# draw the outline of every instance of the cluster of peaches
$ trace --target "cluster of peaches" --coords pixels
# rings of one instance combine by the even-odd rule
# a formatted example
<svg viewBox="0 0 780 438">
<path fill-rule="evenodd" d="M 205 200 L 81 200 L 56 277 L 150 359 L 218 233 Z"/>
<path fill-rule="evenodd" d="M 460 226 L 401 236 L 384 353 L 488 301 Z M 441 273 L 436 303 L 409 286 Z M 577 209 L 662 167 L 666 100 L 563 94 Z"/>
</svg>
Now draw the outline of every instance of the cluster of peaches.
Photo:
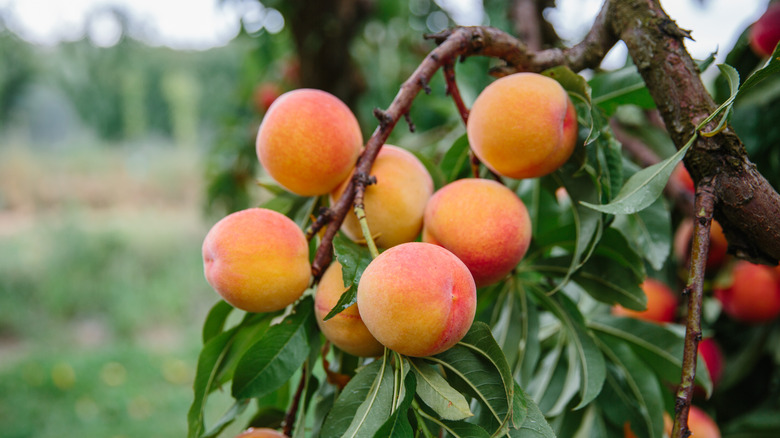
<svg viewBox="0 0 780 438">
<path fill-rule="evenodd" d="M 374 182 L 366 188 L 364 202 L 369 237 L 354 213 L 348 215 L 340 228 L 345 235 L 359 244 L 371 238 L 382 251 L 363 271 L 357 289 L 357 303 L 324 321 L 346 289 L 338 260 L 329 265 L 315 290 L 315 312 L 320 330 L 331 343 L 353 355 L 368 357 L 381 355 L 385 347 L 408 356 L 428 356 L 443 352 L 462 339 L 473 323 L 476 309 L 476 289 L 496 282 L 507 276 L 524 256 L 531 240 L 531 223 L 525 205 L 512 190 L 493 180 L 471 178 L 454 181 L 435 192 L 432 178 L 422 163 L 408 150 L 387 144 L 381 148 L 370 170 Z M 565 90 L 555 81 L 539 74 L 521 73 L 498 79 L 482 92 L 473 105 L 467 132 L 473 151 L 492 172 L 511 178 L 532 178 L 546 175 L 561 166 L 571 156 L 578 136 L 575 110 Z M 230 305 L 249 312 L 274 312 L 296 302 L 311 285 L 309 246 L 302 230 L 290 218 L 268 209 L 252 208 L 225 216 L 207 233 L 202 250 L 206 280 Z M 301 196 L 329 195 L 332 203 L 340 197 L 348 185 L 364 145 L 358 121 L 345 104 L 325 91 L 301 89 L 282 94 L 269 108 L 258 131 L 256 146 L 258 158 L 267 174 L 288 191 Z"/>
<path fill-rule="evenodd" d="M 720 303 L 722 311 L 727 317 L 744 324 L 754 325 L 768 323 L 780 317 L 780 267 L 771 267 L 742 260 L 733 260 L 727 255 L 728 244 L 721 225 L 713 219 L 710 230 L 710 245 L 706 266 L 706 276 L 712 280 L 711 294 Z M 643 311 L 633 311 L 617 306 L 613 308 L 613 314 L 637 318 L 658 323 L 678 322 L 679 298 L 666 283 L 649 277 L 641 286 L 647 297 L 647 309 Z M 714 387 L 723 375 L 724 357 L 715 337 L 705 337 L 699 342 L 698 353 L 706 366 Z M 687 268 L 694 225 L 691 219 L 685 219 L 679 224 L 674 237 L 674 254 L 682 270 Z M 715 422 L 700 408 L 691 405 L 689 427 L 696 436 L 707 438 L 720 438 L 720 432 Z M 672 173 L 672 178 L 693 195 L 694 184 L 686 169 L 681 165 Z M 626 437 L 634 436 L 627 428 Z"/>
</svg>

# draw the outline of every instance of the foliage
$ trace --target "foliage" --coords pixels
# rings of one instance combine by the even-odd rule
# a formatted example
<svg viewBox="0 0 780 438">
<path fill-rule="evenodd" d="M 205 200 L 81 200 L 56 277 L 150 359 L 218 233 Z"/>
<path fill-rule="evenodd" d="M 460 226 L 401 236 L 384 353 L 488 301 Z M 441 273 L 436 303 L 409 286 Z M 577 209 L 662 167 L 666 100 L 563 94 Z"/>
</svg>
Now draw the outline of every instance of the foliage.
<svg viewBox="0 0 780 438">
<path fill-rule="evenodd" d="M 674 390 L 681 374 L 684 329 L 680 324 L 660 324 L 610 315 L 614 304 L 641 311 L 648 303 L 640 285 L 649 275 L 682 289 L 685 265 L 670 255 L 672 235 L 680 216 L 661 195 L 668 179 L 687 149 L 670 150 L 668 136 L 652 130 L 638 130 L 663 159 L 659 164 L 641 170 L 626 157 L 609 121 L 634 116 L 640 127 L 653 104 L 633 65 L 615 71 L 595 73 L 589 81 L 563 67 L 545 71 L 567 90 L 577 109 L 581 147 L 561 169 L 540 179 L 504 182 L 527 204 L 534 229 L 530 251 L 506 280 L 478 291 L 477 319 L 466 337 L 449 350 L 431 357 L 410 358 L 386 349 L 382 357 L 366 359 L 354 357 L 324 343 L 311 316 L 311 288 L 302 300 L 284 311 L 271 314 L 247 314 L 233 326 L 224 324 L 229 308 L 218 303 L 206 321 L 193 402 L 188 418 L 189 437 L 216 436 L 225 425 L 238 420 L 249 426 L 278 427 L 290 417 L 295 423 L 284 425 L 295 436 L 337 436 L 581 436 L 622 437 L 627 423 L 638 437 L 660 437 L 664 432 L 664 413 L 674 412 Z M 708 296 L 705 329 L 725 340 L 727 362 L 738 369 L 713 394 L 713 384 L 702 361 L 698 363 L 696 383 L 710 399 L 696 399 L 716 416 L 726 434 L 745 426 L 769 435 L 780 430 L 770 413 L 777 413 L 778 386 L 762 383 L 778 376 L 777 323 L 759 327 L 738 326 L 719 313 L 718 304 Z M 467 141 L 453 105 L 445 102 L 441 77 L 431 78 L 432 95 L 417 98 L 410 114 L 419 134 L 393 133 L 391 141 L 416 151 L 432 172 L 437 186 L 471 175 Z M 396 69 L 381 69 L 369 85 L 385 107 L 404 78 L 404 38 L 379 42 L 380 28 L 391 36 L 408 24 L 402 21 L 376 19 L 365 26 L 372 31 L 354 45 L 359 59 L 375 66 L 390 56 Z M 712 119 L 724 123 L 766 103 L 755 95 L 776 83 L 777 61 L 741 83 L 734 67 L 719 66 L 729 85 L 722 105 L 699 129 Z M 354 302 L 354 287 L 371 256 L 366 248 L 339 236 L 333 242 L 335 254 L 343 266 L 346 290 L 331 316 Z M 310 207 L 326 200 L 303 201 L 262 180 L 272 199 L 264 204 L 306 224 Z M 459 85 L 468 97 L 485 85 L 487 65 L 471 58 L 457 67 Z M 206 422 L 202 413 L 212 394 L 229 384 L 235 401 L 215 425 Z M 737 409 L 726 406 L 744 387 L 752 388 Z M 241 416 L 250 399 L 258 400 L 258 410 L 248 421 Z M 369 110 L 360 103 L 355 110 L 365 127 Z M 232 151 L 245 159 L 251 138 Z M 743 124 L 745 133 L 757 131 Z M 399 77 L 383 77 L 389 71 Z"/>
</svg>

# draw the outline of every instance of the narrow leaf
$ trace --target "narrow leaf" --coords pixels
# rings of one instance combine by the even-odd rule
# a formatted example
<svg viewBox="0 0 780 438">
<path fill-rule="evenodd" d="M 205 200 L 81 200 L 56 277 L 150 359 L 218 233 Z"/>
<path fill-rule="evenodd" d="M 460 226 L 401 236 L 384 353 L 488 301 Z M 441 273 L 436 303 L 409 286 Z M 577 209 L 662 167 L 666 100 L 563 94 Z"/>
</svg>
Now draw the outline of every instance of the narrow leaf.
<svg viewBox="0 0 780 438">
<path fill-rule="evenodd" d="M 427 420 L 434 424 L 439 426 L 442 430 L 447 432 L 448 436 L 452 436 L 454 438 L 489 438 L 492 436 L 483 428 L 476 424 L 463 421 L 451 421 L 441 420 L 421 410 L 420 415 Z"/>
<path fill-rule="evenodd" d="M 234 308 L 229 304 L 223 300 L 219 300 L 211 309 L 208 314 L 204 323 L 202 334 L 203 343 L 205 344 L 214 337 L 223 332 L 225 322 Z"/>
<path fill-rule="evenodd" d="M 384 423 L 388 420 L 391 415 L 393 406 L 393 371 L 388 360 L 389 351 L 386 350 L 385 355 L 382 361 L 382 366 L 378 371 L 367 393 L 365 398 L 358 407 L 347 430 L 340 436 L 349 438 L 373 436 Z"/>
<path fill-rule="evenodd" d="M 749 90 L 765 79 L 770 77 L 780 72 L 780 45 L 778 45 L 770 57 L 766 65 L 749 76 L 742 85 L 735 97 L 741 96 Z"/>
<path fill-rule="evenodd" d="M 375 438 L 403 438 L 412 437 L 414 434 L 408 415 L 416 390 L 416 379 L 414 373 L 408 373 L 403 381 L 404 397 L 399 405 L 390 417 L 377 431 L 374 435 Z"/>
<path fill-rule="evenodd" d="M 309 333 L 314 323 L 312 298 L 306 298 L 296 308 L 295 313 L 288 317 L 280 323 L 269 328 L 263 337 L 246 352 L 238 364 L 233 379 L 232 394 L 236 399 L 259 397 L 272 392 L 289 380 L 309 354 Z"/>
<path fill-rule="evenodd" d="M 413 373 L 415 374 L 417 383 L 416 391 L 421 400 L 428 406 L 441 418 L 445 420 L 461 420 L 473 416 L 466 399 L 463 395 L 452 387 L 434 368 L 427 364 L 421 359 L 411 359 L 410 361 Z"/>
<path fill-rule="evenodd" d="M 330 411 L 327 415 L 321 428 L 320 435 L 324 437 L 342 437 L 350 426 L 357 412 L 360 407 L 370 395 L 371 391 L 375 384 L 377 377 L 381 374 L 383 369 L 386 365 L 383 360 L 377 360 L 369 364 L 358 370 L 339 395 Z"/>
<path fill-rule="evenodd" d="M 527 408 L 527 413 L 522 424 L 519 428 L 510 428 L 509 432 L 509 436 L 513 438 L 555 438 L 555 434 L 539 408 L 529 396 L 523 392 L 519 386 L 515 386 L 515 393 L 522 397 L 522 402 Z"/>
<path fill-rule="evenodd" d="M 454 181 L 454 180 L 466 177 L 471 174 L 470 163 L 470 150 L 467 135 L 463 133 L 446 152 L 439 166 L 444 173 L 447 183 Z"/>
<path fill-rule="evenodd" d="M 342 233 L 338 233 L 333 240 L 334 252 L 335 256 L 342 267 L 342 275 L 344 286 L 348 288 L 340 297 L 333 309 L 322 319 L 326 321 L 353 305 L 357 299 L 357 287 L 363 272 L 370 262 L 372 258 L 366 247 L 357 244 L 348 238 Z"/>
<path fill-rule="evenodd" d="M 668 206 L 663 197 L 659 197 L 656 201 L 647 208 L 630 215 L 621 215 L 616 218 L 613 224 L 614 228 L 620 231 L 626 238 L 655 270 L 661 270 L 671 252 L 672 231 L 670 213 Z"/>
</svg>

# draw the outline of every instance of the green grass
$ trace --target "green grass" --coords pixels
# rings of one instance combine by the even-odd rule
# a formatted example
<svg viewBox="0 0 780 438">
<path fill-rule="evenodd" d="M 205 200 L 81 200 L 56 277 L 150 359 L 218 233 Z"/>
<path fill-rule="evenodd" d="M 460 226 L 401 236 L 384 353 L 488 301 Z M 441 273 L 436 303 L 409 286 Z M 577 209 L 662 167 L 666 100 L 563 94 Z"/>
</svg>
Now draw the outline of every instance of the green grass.
<svg viewBox="0 0 780 438">
<path fill-rule="evenodd" d="M 34 152 L 22 149 L 0 150 L 0 201 L 0 247 L 0 421 L 3 437 L 181 437 L 186 435 L 186 417 L 192 398 L 192 384 L 200 346 L 200 327 L 210 307 L 218 298 L 203 277 L 200 247 L 208 227 L 199 200 L 201 171 L 195 151 L 145 147 L 105 149 L 93 146 L 87 149 Z"/>
</svg>

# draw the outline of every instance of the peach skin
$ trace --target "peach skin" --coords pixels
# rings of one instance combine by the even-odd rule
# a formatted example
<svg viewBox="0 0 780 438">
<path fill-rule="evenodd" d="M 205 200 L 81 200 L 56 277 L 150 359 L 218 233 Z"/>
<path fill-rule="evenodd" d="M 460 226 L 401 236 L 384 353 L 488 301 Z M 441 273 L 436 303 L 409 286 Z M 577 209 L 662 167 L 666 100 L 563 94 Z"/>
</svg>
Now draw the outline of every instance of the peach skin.
<svg viewBox="0 0 780 438">
<path fill-rule="evenodd" d="M 575 109 L 565 90 L 555 80 L 539 74 L 526 72 L 513 74 L 496 80 L 483 90 L 474 102 L 468 119 L 467 132 L 470 145 L 477 157 L 491 170 L 501 175 L 517 179 L 540 177 L 553 172 L 568 160 L 576 144 L 578 127 Z"/>
<path fill-rule="evenodd" d="M 314 196 L 328 193 L 348 177 L 362 148 L 362 134 L 356 118 L 347 106 L 336 97 L 324 91 L 312 89 L 299 89 L 285 93 L 276 99 L 269 108 L 259 128 L 256 143 L 257 155 L 263 167 L 272 178 L 289 191 L 302 196 Z"/>
<path fill-rule="evenodd" d="M 370 263 L 363 273 L 358 287 L 357 304 L 366 327 L 378 341 L 387 347 L 403 355 L 418 357 L 434 355 L 449 349 L 465 336 L 473 322 L 476 308 L 476 289 L 473 278 L 464 264 L 453 254 L 440 246 L 419 242 L 411 242 L 398 245 L 385 251 Z"/>
<path fill-rule="evenodd" d="M 427 203 L 433 192 L 433 181 L 426 168 L 411 152 L 396 146 L 385 144 L 381 149 L 371 169 L 371 176 L 376 177 L 376 183 L 365 188 L 364 207 L 370 231 L 375 236 L 375 243 L 382 248 L 388 248 L 401 243 L 413 241 L 417 238 L 423 225 L 423 214 Z M 364 241 L 360 225 L 355 212 L 351 211 L 344 220 L 342 230 L 353 241 Z M 331 198 L 333 202 L 340 197 L 349 182 L 347 178 L 332 194 Z"/>
<path fill-rule="evenodd" d="M 716 288 L 714 292 L 716 297 L 722 304 L 724 313 L 732 318 L 743 322 L 756 324 L 772 321 L 780 315 L 780 287 L 775 269 L 764 265 L 754 264 L 740 259 L 734 264 L 731 274 L 731 284 L 726 287 Z"/>
<path fill-rule="evenodd" d="M 282 309 L 297 300 L 307 288 L 310 280 L 310 271 L 308 243 L 301 229 L 290 219 L 275 211 L 259 208 L 251 208 L 228 215 L 215 224 L 205 237 L 202 248 L 205 276 L 209 284 L 229 303 L 235 307 L 250 312 L 270 312 Z"/>
<path fill-rule="evenodd" d="M 674 322 L 677 305 L 677 299 L 675 295 L 667 285 L 660 281 L 648 277 L 641 286 L 647 297 L 647 309 L 643 311 L 638 311 L 627 309 L 619 305 L 613 306 L 612 313 L 618 316 L 627 316 L 654 322 L 663 323 Z"/>
<path fill-rule="evenodd" d="M 324 317 L 334 308 L 341 296 L 348 288 L 344 286 L 342 275 L 342 267 L 338 261 L 333 261 L 320 280 L 315 295 L 315 312 L 317 324 L 325 337 L 332 343 L 343 351 L 356 356 L 369 357 L 382 355 L 385 347 L 373 337 L 364 324 L 356 304 L 345 309 L 329 320 L 323 321 Z"/>
<path fill-rule="evenodd" d="M 495 181 L 483 179 L 461 179 L 444 186 L 432 196 L 426 207 L 422 241 L 439 245 L 449 250 L 464 262 L 471 272 L 478 288 L 497 282 L 506 276 L 524 256 L 530 244 L 532 229 L 529 214 L 524 204 L 516 194 L 506 187 Z"/>
</svg>

